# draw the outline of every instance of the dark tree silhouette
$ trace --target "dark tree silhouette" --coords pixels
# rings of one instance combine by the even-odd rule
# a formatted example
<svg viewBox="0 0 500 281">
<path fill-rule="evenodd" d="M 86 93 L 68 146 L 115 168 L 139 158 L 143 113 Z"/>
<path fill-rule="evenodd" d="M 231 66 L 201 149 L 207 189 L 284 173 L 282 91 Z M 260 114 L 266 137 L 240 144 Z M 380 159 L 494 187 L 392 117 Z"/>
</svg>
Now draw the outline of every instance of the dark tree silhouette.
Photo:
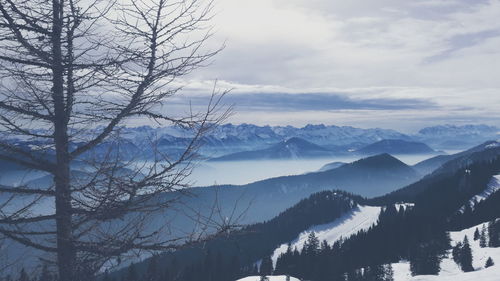
<svg viewBox="0 0 500 281">
<path fill-rule="evenodd" d="M 494 262 L 491 257 L 489 257 L 486 262 L 485 264 L 485 268 L 486 268 L 490 267 L 494 265 Z"/>
<path fill-rule="evenodd" d="M 134 250 L 159 250 L 173 247 L 178 238 L 164 238 L 160 229 L 152 229 L 147 220 L 152 213 L 170 207 L 172 202 L 157 195 L 186 187 L 184 180 L 189 173 L 202 137 L 224 119 L 228 112 L 221 109 L 220 96 L 214 91 L 205 108 L 188 110 L 186 114 L 175 114 L 167 110 L 168 99 L 180 90 L 178 79 L 210 60 L 220 49 L 208 50 L 203 46 L 212 33 L 206 24 L 211 18 L 211 4 L 197 0 L 184 0 L 173 2 L 162 0 L 127 0 L 121 1 L 85 0 L 0 0 L 0 156 L 0 160 L 41 172 L 50 177 L 53 183 L 48 187 L 0 186 L 0 235 L 21 244 L 43 252 L 57 264 L 60 281 L 87 280 L 105 264 L 112 264 Z M 162 124 L 171 124 L 188 129 L 191 139 L 177 156 L 157 152 L 151 165 L 146 169 L 133 161 L 124 161 L 120 147 L 120 128 L 130 119 L 150 119 Z M 9 140 L 14 137 L 26 139 L 29 145 L 19 146 Z M 36 209 L 44 204 L 55 211 L 42 214 Z M 73 166 L 77 163 L 85 167 L 81 173 L 73 172 Z M 96 149 L 107 142 L 109 149 L 95 153 Z M 126 217 L 125 222 L 120 224 L 116 221 Z"/>
<path fill-rule="evenodd" d="M 270 256 L 267 256 L 263 258 L 260 266 L 260 270 L 259 274 L 262 276 L 265 276 L 273 274 L 274 269 L 273 268 L 273 264 L 272 260 Z"/>
<path fill-rule="evenodd" d="M 463 271 L 466 272 L 474 271 L 472 264 L 473 257 L 472 256 L 472 251 L 467 236 L 465 236 L 463 241 L 462 246 L 460 253 L 460 264 Z"/>
<path fill-rule="evenodd" d="M 475 229 L 473 237 L 474 241 L 477 241 L 480 237 L 480 233 L 478 228 L 476 226 L 476 229 Z"/>
<path fill-rule="evenodd" d="M 483 226 L 480 234 L 479 241 L 480 247 L 482 247 L 483 248 L 488 246 L 487 239 L 486 228 L 484 224 Z"/>
</svg>

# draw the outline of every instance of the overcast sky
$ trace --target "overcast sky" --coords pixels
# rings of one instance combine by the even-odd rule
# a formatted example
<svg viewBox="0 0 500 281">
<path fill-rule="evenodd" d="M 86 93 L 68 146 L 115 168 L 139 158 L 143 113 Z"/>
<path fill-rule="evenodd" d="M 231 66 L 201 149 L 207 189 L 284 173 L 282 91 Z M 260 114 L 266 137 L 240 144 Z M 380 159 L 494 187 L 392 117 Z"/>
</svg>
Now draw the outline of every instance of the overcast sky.
<svg viewBox="0 0 500 281">
<path fill-rule="evenodd" d="M 301 125 L 313 123 L 393 128 L 408 131 L 428 125 L 448 123 L 456 124 L 473 123 L 500 124 L 500 0 L 416 0 L 412 1 L 394 0 L 215 0 L 217 14 L 214 19 L 216 35 L 212 41 L 217 44 L 226 41 L 226 47 L 216 58 L 213 65 L 191 74 L 186 90 L 196 104 L 198 94 L 205 93 L 212 87 L 214 79 L 219 79 L 219 86 L 234 89 L 227 101 L 236 105 L 236 113 L 230 121 L 277 125 Z"/>
</svg>

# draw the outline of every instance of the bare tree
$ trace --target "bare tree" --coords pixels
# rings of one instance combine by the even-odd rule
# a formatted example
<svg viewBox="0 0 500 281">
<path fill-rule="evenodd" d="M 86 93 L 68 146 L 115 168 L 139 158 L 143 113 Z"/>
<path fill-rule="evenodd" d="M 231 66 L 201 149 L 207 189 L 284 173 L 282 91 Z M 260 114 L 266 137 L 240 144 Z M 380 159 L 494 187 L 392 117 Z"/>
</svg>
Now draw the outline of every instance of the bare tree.
<svg viewBox="0 0 500 281">
<path fill-rule="evenodd" d="M 33 170 L 44 172 L 53 179 L 53 184 L 47 187 L 17 186 L 0 186 L 0 234 L 8 239 L 54 256 L 61 281 L 85 280 L 85 272 L 92 274 L 111 261 L 135 250 L 160 250 L 176 246 L 177 239 L 162 239 L 161 231 L 148 225 L 148 215 L 168 208 L 175 198 L 161 195 L 183 188 L 202 136 L 227 117 L 228 112 L 221 107 L 221 98 L 225 93 L 213 93 L 204 111 L 187 110 L 185 115 L 167 112 L 168 99 L 180 90 L 178 79 L 206 63 L 221 49 L 205 50 L 206 43 L 212 34 L 207 23 L 211 17 L 212 4 L 198 0 L 119 0 L 0 0 L 0 159 Z M 131 118 L 145 118 L 164 124 L 171 124 L 185 128 L 191 132 L 191 138 L 182 152 L 174 157 L 157 151 L 153 162 L 145 166 L 124 158 L 120 152 L 120 127 Z M 84 167 L 79 173 L 74 172 L 72 167 L 77 164 Z M 20 146 L 11 140 L 21 138 L 26 145 Z M 107 143 L 109 149 L 96 151 L 97 147 Z"/>
</svg>

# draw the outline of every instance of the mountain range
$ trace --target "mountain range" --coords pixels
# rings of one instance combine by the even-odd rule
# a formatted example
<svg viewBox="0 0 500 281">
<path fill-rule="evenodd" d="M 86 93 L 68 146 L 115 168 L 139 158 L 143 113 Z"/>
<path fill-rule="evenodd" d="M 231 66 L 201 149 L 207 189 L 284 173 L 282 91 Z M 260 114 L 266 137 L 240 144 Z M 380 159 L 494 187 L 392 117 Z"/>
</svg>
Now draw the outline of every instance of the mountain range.
<svg viewBox="0 0 500 281">
<path fill-rule="evenodd" d="M 286 141 L 292 138 L 299 138 L 332 151 L 337 154 L 352 152 L 364 148 L 369 145 L 386 140 L 390 146 L 390 141 L 407 141 L 408 150 L 402 152 L 422 152 L 434 150 L 450 150 L 465 149 L 486 141 L 500 139 L 500 129 L 494 126 L 480 125 L 467 125 L 461 126 L 443 125 L 424 128 L 413 134 L 402 133 L 395 130 L 375 128 L 364 129 L 347 126 L 320 125 L 308 125 L 299 128 L 291 126 L 260 126 L 249 124 L 226 124 L 216 128 L 213 132 L 203 137 L 200 154 L 211 159 L 238 152 L 263 150 Z M 144 126 L 142 127 L 127 127 L 122 129 L 122 136 L 141 151 L 141 155 L 148 155 L 152 152 L 142 151 L 149 146 L 154 139 L 160 150 L 176 154 L 190 141 L 190 133 L 182 128 L 174 127 L 161 127 L 155 128 Z M 412 142 L 423 143 L 431 147 L 428 148 L 421 144 L 412 146 Z M 397 153 L 389 150 L 383 151 L 377 150 L 378 153 Z M 381 142 L 378 146 L 384 146 Z M 392 149 L 397 149 L 394 145 Z"/>
<path fill-rule="evenodd" d="M 406 145 L 409 149 L 402 152 L 419 152 L 429 150 L 421 144 L 411 146 L 412 142 L 424 143 L 433 149 L 446 150 L 464 149 L 486 141 L 499 139 L 500 128 L 484 125 L 466 125 L 462 126 L 444 125 L 424 128 L 414 134 L 405 134 L 394 130 L 375 128 L 365 129 L 346 126 L 322 125 L 309 125 L 299 128 L 291 126 L 260 126 L 249 124 L 225 124 L 218 127 L 213 131 L 201 139 L 202 146 L 198 153 L 205 158 L 215 158 L 234 153 L 240 152 L 264 150 L 293 138 L 299 138 L 338 154 L 347 153 L 362 149 L 369 150 L 368 146 L 384 140 L 387 143 L 379 143 L 377 151 L 369 153 L 389 153 L 396 154 L 395 151 L 391 151 L 391 141 L 407 141 Z M 112 151 L 120 151 L 121 156 L 130 159 L 152 159 L 155 149 L 172 158 L 178 157 L 191 140 L 192 132 L 186 129 L 171 126 L 165 127 L 158 127 L 143 126 L 139 127 L 122 127 L 120 131 L 121 141 L 107 140 L 101 144 L 93 151 L 93 155 L 102 155 Z M 32 143 L 28 140 L 11 137 L 9 141 L 19 146 L 36 146 L 44 144 Z M 78 131 L 82 139 L 95 135 L 103 128 L 96 128 L 84 133 Z M 387 149 L 383 152 L 379 149 L 385 145 Z M 74 142 L 70 147 L 75 147 L 80 143 Z M 43 134 L 43 128 L 36 131 Z M 393 145 L 392 149 L 398 149 Z"/>
</svg>

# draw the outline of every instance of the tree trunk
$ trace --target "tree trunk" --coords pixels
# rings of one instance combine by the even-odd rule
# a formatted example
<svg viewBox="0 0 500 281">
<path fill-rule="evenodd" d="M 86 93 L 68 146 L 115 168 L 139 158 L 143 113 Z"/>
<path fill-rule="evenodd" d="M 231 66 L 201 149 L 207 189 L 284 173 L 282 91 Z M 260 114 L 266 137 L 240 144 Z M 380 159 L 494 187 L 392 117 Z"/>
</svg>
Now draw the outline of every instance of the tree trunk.
<svg viewBox="0 0 500 281">
<path fill-rule="evenodd" d="M 53 0 L 52 52 L 53 58 L 52 64 L 53 80 L 52 96 L 54 104 L 54 130 L 56 161 L 56 169 L 54 172 L 56 217 L 57 239 L 57 253 L 59 276 L 59 281 L 75 281 L 76 263 L 76 257 L 72 234 L 72 218 L 71 201 L 70 178 L 70 158 L 68 148 L 68 133 L 67 135 L 68 124 L 64 100 L 64 73 L 62 56 L 61 36 L 63 21 L 63 13 L 61 0 Z"/>
</svg>

